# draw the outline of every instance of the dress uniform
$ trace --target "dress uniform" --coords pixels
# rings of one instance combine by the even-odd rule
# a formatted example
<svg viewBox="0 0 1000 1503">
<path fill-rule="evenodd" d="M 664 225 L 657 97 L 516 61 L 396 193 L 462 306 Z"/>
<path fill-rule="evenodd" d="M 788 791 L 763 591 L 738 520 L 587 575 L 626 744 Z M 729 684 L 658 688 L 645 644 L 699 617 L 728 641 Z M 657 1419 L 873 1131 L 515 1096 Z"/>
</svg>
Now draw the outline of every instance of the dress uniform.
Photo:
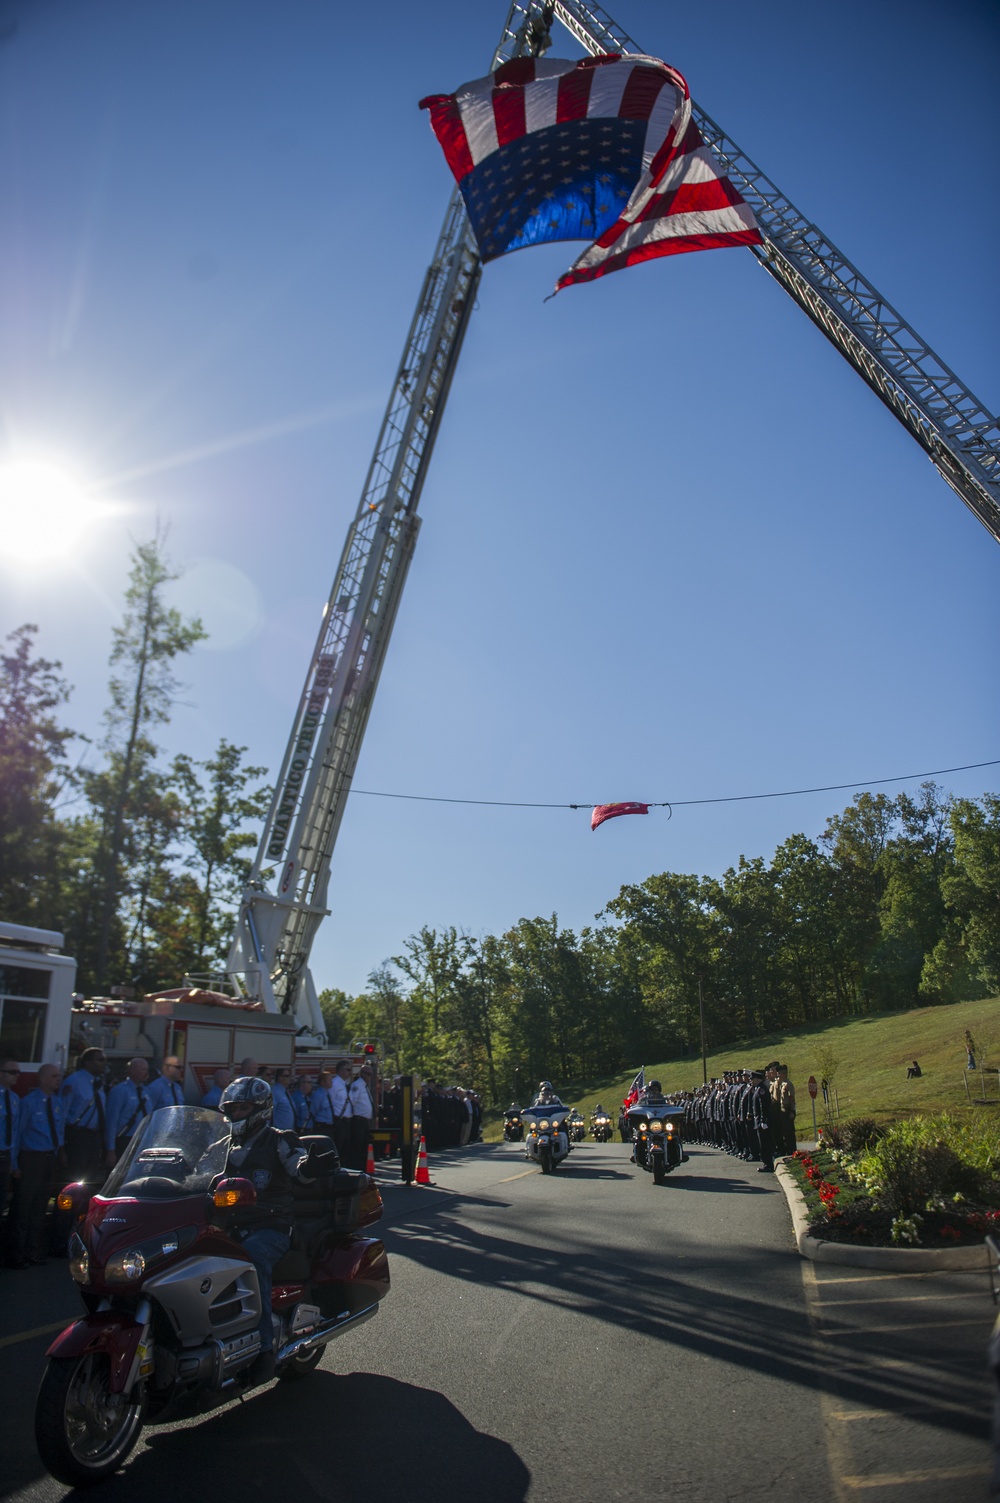
<svg viewBox="0 0 1000 1503">
<path fill-rule="evenodd" d="M 148 1087 L 129 1078 L 120 1082 L 111 1089 L 108 1097 L 107 1120 L 105 1143 L 107 1151 L 115 1153 L 116 1157 L 120 1157 L 139 1124 L 150 1112 Z"/>
<path fill-rule="evenodd" d="M 67 1077 L 60 1092 L 64 1115 L 67 1168 L 70 1179 L 88 1183 L 102 1182 L 104 1177 L 104 1157 L 107 1121 L 107 1098 L 102 1082 L 104 1058 L 99 1052 L 85 1050 L 80 1059 L 85 1061 L 89 1057 L 100 1063 L 99 1073 L 82 1066 Z"/>
<path fill-rule="evenodd" d="M 169 1059 L 164 1061 L 164 1073 L 148 1087 L 148 1093 L 151 1112 L 164 1107 L 185 1104 L 183 1086 L 179 1077 L 182 1073 L 179 1063 L 175 1065 Z"/>
<path fill-rule="evenodd" d="M 25 1097 L 21 1104 L 14 1150 L 20 1174 L 18 1179 L 13 1210 L 13 1239 L 12 1253 L 14 1266 L 23 1267 L 29 1262 L 45 1262 L 45 1216 L 57 1161 L 64 1147 L 65 1136 L 63 1102 L 53 1089 L 50 1093 L 39 1085 Z M 42 1066 L 38 1076 L 41 1081 L 52 1078 L 58 1083 L 58 1073 L 53 1066 Z"/>
</svg>

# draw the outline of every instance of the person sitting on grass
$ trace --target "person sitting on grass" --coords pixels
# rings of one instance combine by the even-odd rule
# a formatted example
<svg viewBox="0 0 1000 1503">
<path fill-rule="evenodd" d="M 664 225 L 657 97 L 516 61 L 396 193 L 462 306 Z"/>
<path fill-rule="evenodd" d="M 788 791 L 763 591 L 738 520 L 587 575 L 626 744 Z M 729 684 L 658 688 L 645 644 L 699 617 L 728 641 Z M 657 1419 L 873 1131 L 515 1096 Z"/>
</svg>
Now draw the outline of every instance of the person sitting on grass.
<svg viewBox="0 0 1000 1503">
<path fill-rule="evenodd" d="M 916 1060 L 914 1060 L 907 1070 L 907 1079 L 919 1078 L 922 1076 L 922 1072 L 921 1068 Z"/>
</svg>

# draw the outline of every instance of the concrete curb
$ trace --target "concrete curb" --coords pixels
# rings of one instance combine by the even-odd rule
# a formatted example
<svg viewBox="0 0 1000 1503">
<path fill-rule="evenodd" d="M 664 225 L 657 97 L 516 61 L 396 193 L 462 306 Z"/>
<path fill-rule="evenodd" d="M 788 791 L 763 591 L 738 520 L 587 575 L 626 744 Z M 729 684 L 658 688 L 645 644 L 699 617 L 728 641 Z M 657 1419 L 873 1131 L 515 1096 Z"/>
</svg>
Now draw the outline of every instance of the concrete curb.
<svg viewBox="0 0 1000 1503">
<path fill-rule="evenodd" d="M 776 1176 L 786 1197 L 791 1215 L 797 1248 L 802 1256 L 817 1262 L 846 1265 L 883 1270 L 887 1272 L 917 1272 L 951 1270 L 989 1270 L 989 1260 L 986 1245 L 933 1249 L 915 1248 L 855 1246 L 814 1237 L 809 1234 L 809 1216 L 805 1198 L 792 1173 L 784 1164 L 779 1162 L 776 1166 Z"/>
</svg>

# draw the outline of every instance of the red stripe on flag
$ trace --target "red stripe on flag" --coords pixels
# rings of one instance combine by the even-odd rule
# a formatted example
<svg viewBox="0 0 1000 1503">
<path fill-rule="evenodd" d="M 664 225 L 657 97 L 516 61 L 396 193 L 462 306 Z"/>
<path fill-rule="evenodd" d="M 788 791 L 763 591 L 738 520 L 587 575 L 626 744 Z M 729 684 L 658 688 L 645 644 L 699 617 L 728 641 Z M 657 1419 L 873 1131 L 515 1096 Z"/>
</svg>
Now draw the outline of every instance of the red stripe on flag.
<svg viewBox="0 0 1000 1503">
<path fill-rule="evenodd" d="M 610 272 L 643 262 L 648 259 L 692 251 L 760 244 L 764 239 L 756 228 L 714 235 L 682 236 L 651 242 L 611 257 L 596 267 L 573 269 L 557 281 L 557 291 L 567 286 L 596 279 Z"/>
<path fill-rule="evenodd" d="M 592 68 L 578 68 L 559 77 L 556 122 L 561 123 L 577 119 L 586 118 L 592 82 L 594 75 Z"/>
<path fill-rule="evenodd" d="M 535 57 L 517 57 L 499 66 L 492 75 L 495 85 L 508 84 L 521 87 L 535 80 Z"/>
<path fill-rule="evenodd" d="M 662 72 L 638 63 L 632 69 L 624 90 L 618 112 L 618 118 L 641 120 L 648 120 L 662 89 L 667 85 Z"/>
<path fill-rule="evenodd" d="M 455 97 L 451 95 L 427 96 L 420 101 L 419 108 L 429 110 L 433 129 L 456 181 L 461 182 L 474 165 L 467 137 Z"/>
<path fill-rule="evenodd" d="M 499 146 L 503 147 L 523 137 L 526 133 L 525 96 L 523 88 L 507 86 L 493 90 L 492 102 Z"/>
<path fill-rule="evenodd" d="M 636 222 L 646 222 L 684 213 L 723 209 L 732 206 L 743 204 L 744 200 L 727 178 L 718 178 L 700 182 L 682 184 L 674 191 L 654 196 Z"/>
</svg>

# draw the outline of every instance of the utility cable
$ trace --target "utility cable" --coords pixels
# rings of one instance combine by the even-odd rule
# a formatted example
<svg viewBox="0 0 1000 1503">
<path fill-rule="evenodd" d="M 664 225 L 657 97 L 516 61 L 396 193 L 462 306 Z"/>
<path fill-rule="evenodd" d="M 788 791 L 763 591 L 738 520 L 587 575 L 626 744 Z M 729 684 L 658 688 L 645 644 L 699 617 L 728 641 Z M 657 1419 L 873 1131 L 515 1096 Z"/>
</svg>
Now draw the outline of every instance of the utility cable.
<svg viewBox="0 0 1000 1503">
<path fill-rule="evenodd" d="M 840 784 L 771 792 L 695 799 L 664 801 L 645 801 L 648 807 L 682 807 L 790 797 L 822 792 L 850 790 L 940 776 L 960 771 L 973 770 L 1000 765 L 1000 759 L 887 778 L 861 780 Z M 444 796 L 415 795 L 371 790 L 351 789 L 352 793 L 368 796 L 406 800 L 482 806 L 551 809 L 559 808 L 575 810 L 595 807 L 601 800 L 570 803 L 552 803 L 459 798 Z"/>
</svg>

